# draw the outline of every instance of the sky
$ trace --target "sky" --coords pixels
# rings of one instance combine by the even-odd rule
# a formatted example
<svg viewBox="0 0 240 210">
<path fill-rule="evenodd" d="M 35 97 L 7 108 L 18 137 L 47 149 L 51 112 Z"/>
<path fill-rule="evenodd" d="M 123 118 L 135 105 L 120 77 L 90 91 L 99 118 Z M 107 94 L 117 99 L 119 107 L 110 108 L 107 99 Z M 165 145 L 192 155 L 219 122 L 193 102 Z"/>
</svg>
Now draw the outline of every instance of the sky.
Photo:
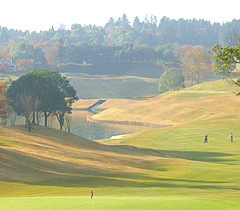
<svg viewBox="0 0 240 210">
<path fill-rule="evenodd" d="M 212 23 L 216 22 L 221 23 L 226 22 L 230 22 L 234 19 L 240 19 L 240 1 L 238 0 L 223 1 L 217 0 L 203 0 L 199 1 L 187 0 L 146 0 L 142 1 L 136 0 L 119 0 L 117 1 L 109 0 L 41 0 L 37 1 L 29 0 L 5 0 L 1 2 L 0 21 L 0 27 L 7 27 L 8 29 L 36 31 L 40 31 L 49 30 L 53 26 L 55 30 L 59 29 L 61 24 L 65 25 L 66 29 L 70 29 L 72 24 L 90 25 L 103 26 L 108 22 L 111 16 L 115 21 L 120 17 L 126 14 L 131 24 L 136 16 L 143 22 L 147 14 L 150 20 L 151 15 L 156 16 L 159 22 L 162 17 L 165 16 L 169 18 L 178 20 L 179 18 L 190 19 L 201 19 L 208 20 Z"/>
</svg>

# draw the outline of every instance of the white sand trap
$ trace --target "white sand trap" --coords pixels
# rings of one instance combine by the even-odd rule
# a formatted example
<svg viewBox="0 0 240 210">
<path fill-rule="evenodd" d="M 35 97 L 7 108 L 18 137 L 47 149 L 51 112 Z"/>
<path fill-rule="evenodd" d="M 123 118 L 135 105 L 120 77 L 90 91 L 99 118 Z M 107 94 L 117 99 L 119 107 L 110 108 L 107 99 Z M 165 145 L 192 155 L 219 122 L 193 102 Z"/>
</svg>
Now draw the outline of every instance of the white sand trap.
<svg viewBox="0 0 240 210">
<path fill-rule="evenodd" d="M 116 135 L 118 136 L 113 136 L 109 139 L 120 139 L 126 136 L 124 135 Z"/>
</svg>

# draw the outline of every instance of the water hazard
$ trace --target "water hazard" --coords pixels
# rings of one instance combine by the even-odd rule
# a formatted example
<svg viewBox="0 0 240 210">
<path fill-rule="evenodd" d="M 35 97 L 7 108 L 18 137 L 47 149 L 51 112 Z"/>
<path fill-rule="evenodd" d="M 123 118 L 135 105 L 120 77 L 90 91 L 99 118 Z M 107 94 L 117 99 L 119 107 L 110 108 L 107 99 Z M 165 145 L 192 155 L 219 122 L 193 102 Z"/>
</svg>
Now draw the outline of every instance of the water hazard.
<svg viewBox="0 0 240 210">
<path fill-rule="evenodd" d="M 152 129 L 154 129 L 150 127 L 133 125 L 113 124 L 103 123 L 99 123 L 87 122 L 87 117 L 88 115 L 92 115 L 93 113 L 86 111 L 72 111 L 71 117 L 72 117 L 71 129 L 71 133 L 75 134 L 82 137 L 92 140 L 108 139 L 112 137 L 112 136 L 128 134 L 135 133 L 141 131 Z M 49 127 L 59 129 L 59 124 L 57 120 L 53 118 L 53 119 L 49 118 L 48 121 Z M 22 124 L 24 123 L 24 119 L 22 117 L 17 119 L 16 124 Z M 43 117 L 40 121 L 40 125 L 44 125 L 44 120 Z"/>
</svg>

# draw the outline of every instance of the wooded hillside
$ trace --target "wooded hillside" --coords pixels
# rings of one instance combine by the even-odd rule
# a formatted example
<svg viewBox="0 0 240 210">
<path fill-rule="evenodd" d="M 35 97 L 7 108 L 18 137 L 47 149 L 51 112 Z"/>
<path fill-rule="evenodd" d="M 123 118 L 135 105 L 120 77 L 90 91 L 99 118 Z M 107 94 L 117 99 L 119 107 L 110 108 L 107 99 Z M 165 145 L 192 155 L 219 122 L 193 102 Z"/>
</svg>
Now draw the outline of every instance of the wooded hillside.
<svg viewBox="0 0 240 210">
<path fill-rule="evenodd" d="M 172 67 L 179 67 L 180 58 L 179 53 L 180 48 L 187 45 L 196 46 L 202 46 L 207 53 L 216 43 L 225 44 L 228 40 L 229 35 L 240 27 L 240 20 L 235 20 L 223 24 L 217 23 L 211 23 L 205 20 L 186 20 L 184 19 L 174 20 L 164 17 L 159 21 L 153 16 L 147 17 L 141 22 L 137 16 L 131 24 L 125 13 L 122 17 L 115 21 L 112 17 L 104 26 L 72 24 L 71 29 L 66 29 L 62 23 L 60 28 L 56 30 L 53 27 L 47 31 L 33 32 L 10 29 L 0 26 L 0 70 L 5 70 L 10 68 L 13 71 L 24 71 L 42 68 L 48 68 L 63 72 L 69 71 L 74 72 L 81 72 L 91 74 L 118 74 L 125 75 L 141 64 L 147 64 L 146 72 L 143 76 L 155 77 L 156 73 L 152 73 L 151 64 L 158 65 L 160 70 Z M 14 65 L 10 67 L 11 61 Z M 9 62 L 6 66 L 6 61 Z M 13 67 L 16 65 L 17 69 Z"/>
</svg>

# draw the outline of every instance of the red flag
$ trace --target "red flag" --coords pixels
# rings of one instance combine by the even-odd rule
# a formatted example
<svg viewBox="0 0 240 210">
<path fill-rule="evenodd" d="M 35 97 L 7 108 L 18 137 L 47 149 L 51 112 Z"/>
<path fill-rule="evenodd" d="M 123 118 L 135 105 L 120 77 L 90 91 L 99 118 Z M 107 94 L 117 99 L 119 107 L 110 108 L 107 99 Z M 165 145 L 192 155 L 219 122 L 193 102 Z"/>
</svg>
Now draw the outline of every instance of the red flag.
<svg viewBox="0 0 240 210">
<path fill-rule="evenodd" d="M 93 190 L 91 190 L 91 200 L 93 197 Z"/>
</svg>

